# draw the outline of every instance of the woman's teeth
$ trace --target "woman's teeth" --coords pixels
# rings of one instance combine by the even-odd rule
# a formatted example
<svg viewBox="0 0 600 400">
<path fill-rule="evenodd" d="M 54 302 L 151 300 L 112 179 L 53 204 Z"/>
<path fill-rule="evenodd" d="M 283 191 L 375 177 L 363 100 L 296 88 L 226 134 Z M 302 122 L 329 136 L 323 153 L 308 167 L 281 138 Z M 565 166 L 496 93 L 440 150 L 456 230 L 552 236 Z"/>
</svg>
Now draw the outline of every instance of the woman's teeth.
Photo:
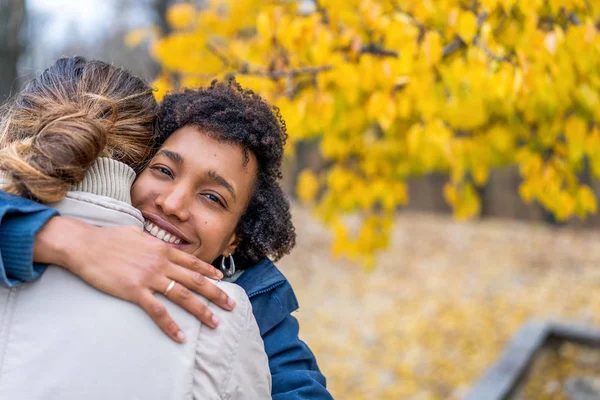
<svg viewBox="0 0 600 400">
<path fill-rule="evenodd" d="M 176 244 L 180 244 L 184 241 L 172 234 L 158 227 L 149 221 L 145 221 L 144 228 L 147 232 L 156 237 L 166 242 Z"/>
</svg>

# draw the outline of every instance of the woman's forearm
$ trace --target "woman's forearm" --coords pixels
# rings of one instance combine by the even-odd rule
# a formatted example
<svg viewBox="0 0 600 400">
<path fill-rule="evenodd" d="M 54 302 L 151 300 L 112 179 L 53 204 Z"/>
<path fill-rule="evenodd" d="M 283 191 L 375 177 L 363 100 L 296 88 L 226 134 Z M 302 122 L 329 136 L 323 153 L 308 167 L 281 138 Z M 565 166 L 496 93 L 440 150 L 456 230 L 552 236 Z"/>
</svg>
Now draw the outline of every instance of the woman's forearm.
<svg viewBox="0 0 600 400">
<path fill-rule="evenodd" d="M 59 215 L 55 209 L 29 200 L 0 191 L 0 284 L 9 287 L 17 286 L 25 282 L 32 281 L 40 277 L 46 267 L 42 264 L 33 262 L 33 250 L 35 236 L 53 216 Z"/>
<path fill-rule="evenodd" d="M 202 261 L 144 233 L 141 227 L 99 227 L 74 219 L 58 216 L 56 209 L 0 191 L 0 284 L 11 287 L 39 278 L 48 264 L 55 264 L 69 270 L 95 288 L 108 294 L 140 305 L 165 333 L 177 341 L 182 341 L 179 328 L 153 293 L 164 293 L 172 280 L 177 286 L 171 291 L 168 298 L 197 317 L 206 325 L 214 328 L 219 324 L 202 299 L 190 295 L 190 290 L 202 295 L 225 310 L 232 310 L 236 304 L 216 285 L 206 284 L 206 278 L 221 279 L 223 275 L 209 264 Z"/>
</svg>

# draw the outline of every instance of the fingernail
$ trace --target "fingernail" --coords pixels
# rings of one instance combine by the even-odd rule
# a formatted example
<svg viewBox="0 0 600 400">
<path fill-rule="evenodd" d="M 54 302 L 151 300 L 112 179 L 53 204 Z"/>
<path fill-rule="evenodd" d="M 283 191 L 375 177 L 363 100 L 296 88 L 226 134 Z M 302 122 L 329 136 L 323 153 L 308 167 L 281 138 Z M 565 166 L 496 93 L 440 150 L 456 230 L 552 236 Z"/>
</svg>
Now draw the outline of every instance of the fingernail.
<svg viewBox="0 0 600 400">
<path fill-rule="evenodd" d="M 217 326 L 219 324 L 219 320 L 217 316 L 215 315 L 213 315 L 211 319 L 213 323 L 214 326 Z"/>
<path fill-rule="evenodd" d="M 181 331 L 179 331 L 176 336 L 179 341 L 181 342 L 185 342 L 186 338 L 184 333 Z"/>
<path fill-rule="evenodd" d="M 235 307 L 236 303 L 232 298 L 228 298 L 227 302 L 228 308 L 229 306 L 232 310 Z"/>
<path fill-rule="evenodd" d="M 216 277 L 217 275 L 218 279 L 222 279 L 224 275 L 223 274 L 221 271 L 217 270 L 216 271 Z"/>
</svg>

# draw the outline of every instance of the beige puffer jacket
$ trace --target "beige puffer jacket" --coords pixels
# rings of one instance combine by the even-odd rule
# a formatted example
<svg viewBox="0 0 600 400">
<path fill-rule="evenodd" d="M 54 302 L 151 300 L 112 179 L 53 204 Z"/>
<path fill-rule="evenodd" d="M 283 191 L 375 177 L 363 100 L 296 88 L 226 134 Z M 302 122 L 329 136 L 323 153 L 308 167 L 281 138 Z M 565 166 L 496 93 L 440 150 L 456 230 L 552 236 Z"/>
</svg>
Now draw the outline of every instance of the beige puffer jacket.
<svg viewBox="0 0 600 400">
<path fill-rule="evenodd" d="M 270 399 L 271 382 L 268 361 L 248 297 L 240 287 L 226 282 L 215 282 L 237 302 L 236 310 L 227 312 L 214 305 L 208 305 L 221 321 L 219 327 L 213 330 L 203 325 L 193 316 L 159 295 L 171 315 L 185 332 L 187 343 L 178 344 L 169 339 L 138 306 L 109 296 L 93 288 L 62 268 L 51 265 L 38 281 L 25 284 L 17 288 L 0 288 L 0 399 L 52 400 L 139 399 Z M 82 184 L 55 205 L 62 215 L 77 218 L 99 226 L 130 225 L 143 226 L 142 214 L 131 206 L 129 191 L 135 175 L 129 167 L 113 160 L 100 159 L 93 167 Z"/>
</svg>

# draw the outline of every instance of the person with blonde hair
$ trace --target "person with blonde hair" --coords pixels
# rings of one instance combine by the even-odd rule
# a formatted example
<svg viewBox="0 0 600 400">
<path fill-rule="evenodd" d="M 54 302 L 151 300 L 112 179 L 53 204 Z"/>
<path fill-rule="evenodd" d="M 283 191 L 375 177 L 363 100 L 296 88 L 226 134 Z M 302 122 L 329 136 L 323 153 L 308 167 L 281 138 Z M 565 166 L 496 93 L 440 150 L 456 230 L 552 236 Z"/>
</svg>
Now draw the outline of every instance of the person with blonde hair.
<svg viewBox="0 0 600 400">
<path fill-rule="evenodd" d="M 178 257 L 179 265 L 172 262 L 166 272 L 187 285 L 226 301 L 225 291 L 238 306 L 227 312 L 205 297 L 193 295 L 167 275 L 152 282 L 152 288 L 139 294 L 137 301 L 157 322 L 169 314 L 177 319 L 179 328 L 173 333 L 182 343 L 166 340 L 148 317 L 135 305 L 98 291 L 64 268 L 51 265 L 39 279 L 14 287 L 0 287 L 0 399 L 122 399 L 145 398 L 168 399 L 196 398 L 201 399 L 262 399 L 270 397 L 271 381 L 267 357 L 248 297 L 240 287 L 223 281 L 209 281 L 190 268 L 214 275 L 210 266 L 179 249 L 173 240 L 166 248 L 171 258 Z M 73 57 L 59 60 L 28 85 L 5 109 L 0 127 L 0 170 L 5 191 L 50 205 L 69 221 L 72 232 L 84 234 L 87 224 L 130 232 L 134 228 L 143 237 L 144 215 L 132 206 L 130 190 L 135 178 L 155 151 L 157 105 L 150 86 L 125 71 L 102 62 Z M 103 270 L 86 275 L 109 294 L 111 288 L 102 288 Z M 74 271 L 80 273 L 69 254 L 54 254 Z M 181 304 L 200 315 L 192 314 L 165 299 L 178 297 Z M 98 246 L 95 237 L 86 237 L 90 247 Z M 11 245 L 11 237 L 3 237 L 3 246 Z M 2 220 L 2 226 L 9 227 L 11 217 Z M 60 242 L 61 230 L 52 232 Z M 199 286 L 221 288 L 207 291 Z M 198 318 L 208 318 L 208 323 L 201 323 Z M 31 244 L 12 243 L 25 248 Z"/>
</svg>

